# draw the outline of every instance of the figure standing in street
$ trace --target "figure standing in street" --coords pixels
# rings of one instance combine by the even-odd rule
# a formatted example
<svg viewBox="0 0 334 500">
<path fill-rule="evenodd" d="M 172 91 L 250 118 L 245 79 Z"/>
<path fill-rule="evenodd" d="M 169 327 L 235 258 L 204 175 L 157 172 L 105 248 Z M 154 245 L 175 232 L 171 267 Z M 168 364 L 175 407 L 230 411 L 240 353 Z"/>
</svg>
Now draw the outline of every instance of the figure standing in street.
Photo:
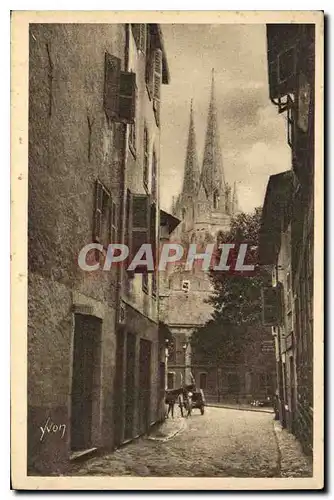
<svg viewBox="0 0 334 500">
<path fill-rule="evenodd" d="M 174 417 L 174 413 L 175 397 L 173 394 L 167 393 L 166 395 L 165 402 L 168 406 L 167 414 L 167 418 L 169 418 L 169 414 L 171 413 L 173 419 Z"/>
</svg>

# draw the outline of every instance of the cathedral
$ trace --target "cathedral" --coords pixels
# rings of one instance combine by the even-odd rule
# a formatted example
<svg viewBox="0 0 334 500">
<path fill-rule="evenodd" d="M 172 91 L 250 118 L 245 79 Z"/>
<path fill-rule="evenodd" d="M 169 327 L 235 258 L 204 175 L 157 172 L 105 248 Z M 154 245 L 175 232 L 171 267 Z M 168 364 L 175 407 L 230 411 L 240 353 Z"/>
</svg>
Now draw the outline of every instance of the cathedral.
<svg viewBox="0 0 334 500">
<path fill-rule="evenodd" d="M 181 222 L 171 236 L 171 242 L 181 243 L 185 246 L 196 242 L 198 252 L 203 252 L 207 243 L 215 243 L 219 231 L 229 231 L 231 218 L 239 212 L 236 186 L 235 182 L 232 190 L 225 177 L 223 166 L 215 93 L 214 72 L 212 71 L 211 95 L 209 105 L 202 168 L 199 161 L 196 140 L 193 103 L 191 101 L 188 140 L 186 150 L 183 183 L 181 193 L 173 199 L 172 212 Z M 189 271 L 185 270 L 183 262 L 170 266 L 163 279 L 164 285 L 160 299 L 162 320 L 169 326 L 174 338 L 169 350 L 169 361 L 168 388 L 178 386 L 184 382 L 190 383 L 194 376 L 203 377 L 191 364 L 191 354 L 190 337 L 193 331 L 211 318 L 212 306 L 206 302 L 212 290 L 208 273 L 203 271 L 198 266 Z"/>
</svg>

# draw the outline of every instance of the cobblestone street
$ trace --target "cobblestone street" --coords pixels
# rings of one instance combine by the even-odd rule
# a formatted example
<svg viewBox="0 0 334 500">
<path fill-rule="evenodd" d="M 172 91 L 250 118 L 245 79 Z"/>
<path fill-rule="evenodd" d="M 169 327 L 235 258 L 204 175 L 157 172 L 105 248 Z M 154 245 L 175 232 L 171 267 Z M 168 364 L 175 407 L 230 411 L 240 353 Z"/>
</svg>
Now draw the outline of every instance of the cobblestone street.
<svg viewBox="0 0 334 500">
<path fill-rule="evenodd" d="M 73 464 L 70 475 L 121 476 L 152 476 L 211 477 L 309 477 L 313 474 L 310 462 L 303 454 L 299 444 L 294 437 L 280 427 L 269 413 L 207 407 L 203 416 L 196 409 L 190 418 L 182 419 L 178 416 L 165 422 L 159 430 L 148 437 L 143 437 L 108 455 L 93 457 L 82 463 Z"/>
</svg>

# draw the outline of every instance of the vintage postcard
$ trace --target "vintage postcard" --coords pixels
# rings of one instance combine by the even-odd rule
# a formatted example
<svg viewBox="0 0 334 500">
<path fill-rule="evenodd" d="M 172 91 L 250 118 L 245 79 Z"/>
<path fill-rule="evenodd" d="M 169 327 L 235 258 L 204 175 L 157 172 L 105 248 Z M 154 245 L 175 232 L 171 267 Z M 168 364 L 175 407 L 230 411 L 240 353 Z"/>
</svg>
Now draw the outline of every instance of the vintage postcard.
<svg viewBox="0 0 334 500">
<path fill-rule="evenodd" d="M 129 12 L 15 11 L 11 18 L 12 184 L 11 188 L 12 350 L 11 369 L 12 447 L 12 487 L 16 489 L 190 490 L 323 489 L 323 171 L 323 12 Z"/>
</svg>

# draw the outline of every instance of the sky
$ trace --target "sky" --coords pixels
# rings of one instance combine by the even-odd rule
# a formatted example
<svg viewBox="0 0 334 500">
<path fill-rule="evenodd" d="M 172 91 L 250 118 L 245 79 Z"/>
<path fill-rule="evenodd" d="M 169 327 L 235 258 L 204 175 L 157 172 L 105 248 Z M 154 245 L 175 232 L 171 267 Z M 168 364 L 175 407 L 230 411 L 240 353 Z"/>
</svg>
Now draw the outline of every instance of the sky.
<svg viewBox="0 0 334 500">
<path fill-rule="evenodd" d="M 181 192 L 189 122 L 190 102 L 193 97 L 194 117 L 199 161 L 202 166 L 204 142 L 210 94 L 212 67 L 215 74 L 215 91 L 225 178 L 229 184 L 237 183 L 240 210 L 251 212 L 254 208 L 263 204 L 266 186 L 270 175 L 287 170 L 291 167 L 291 152 L 286 140 L 286 116 L 278 114 L 277 109 L 271 102 L 268 95 L 265 25 L 229 24 L 210 25 L 206 24 L 167 24 L 161 26 L 163 34 L 171 79 L 170 84 L 162 86 L 161 121 L 161 159 L 160 186 L 162 207 L 167 210 L 171 208 L 172 196 Z"/>
</svg>

